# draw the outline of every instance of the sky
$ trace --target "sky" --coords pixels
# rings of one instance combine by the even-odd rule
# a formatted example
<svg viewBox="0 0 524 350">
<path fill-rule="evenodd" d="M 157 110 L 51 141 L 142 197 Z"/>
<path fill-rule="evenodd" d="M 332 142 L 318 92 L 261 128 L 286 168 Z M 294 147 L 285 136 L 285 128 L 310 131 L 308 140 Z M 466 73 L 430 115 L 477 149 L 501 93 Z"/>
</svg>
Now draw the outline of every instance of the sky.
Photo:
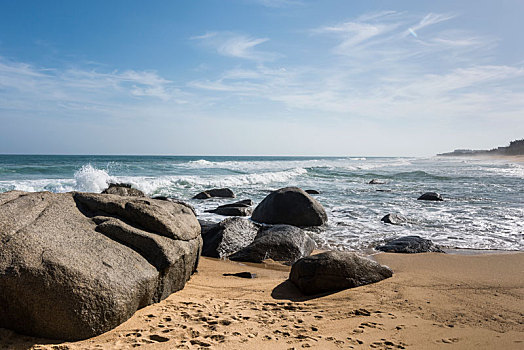
<svg viewBox="0 0 524 350">
<path fill-rule="evenodd" d="M 291 0 L 222 0 L 136 1 L 132 0 L 48 1 L 0 1 L 0 154 L 101 154 L 384 156 L 429 156 L 459 148 L 484 149 L 507 145 L 511 140 L 524 138 L 524 20 L 524 0 L 403 1 Z"/>
</svg>

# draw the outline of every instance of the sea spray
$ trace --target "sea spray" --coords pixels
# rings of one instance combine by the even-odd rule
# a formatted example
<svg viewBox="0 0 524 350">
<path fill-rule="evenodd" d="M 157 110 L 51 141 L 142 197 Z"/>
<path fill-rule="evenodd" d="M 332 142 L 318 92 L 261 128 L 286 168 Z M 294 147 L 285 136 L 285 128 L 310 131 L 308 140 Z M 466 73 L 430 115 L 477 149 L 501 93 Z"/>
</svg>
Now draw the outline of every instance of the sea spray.
<svg viewBox="0 0 524 350">
<path fill-rule="evenodd" d="M 74 188 L 79 191 L 88 192 L 100 193 L 106 188 L 111 181 L 111 178 L 108 173 L 104 170 L 98 169 L 89 164 L 82 166 L 79 170 L 75 172 L 74 177 L 76 183 Z"/>
</svg>

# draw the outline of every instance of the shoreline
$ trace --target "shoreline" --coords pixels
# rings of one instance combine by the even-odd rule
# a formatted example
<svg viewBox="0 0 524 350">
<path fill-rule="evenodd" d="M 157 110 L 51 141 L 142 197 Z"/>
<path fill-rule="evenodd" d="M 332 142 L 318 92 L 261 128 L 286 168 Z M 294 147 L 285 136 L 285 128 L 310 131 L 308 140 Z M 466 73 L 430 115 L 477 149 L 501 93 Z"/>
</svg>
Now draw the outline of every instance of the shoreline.
<svg viewBox="0 0 524 350">
<path fill-rule="evenodd" d="M 129 349 L 138 346 L 148 349 L 291 349 L 313 348 L 318 349 L 363 348 L 394 349 L 438 349 L 442 347 L 457 349 L 521 348 L 524 343 L 524 276 L 524 251 L 473 255 L 432 253 L 412 254 L 377 253 L 372 258 L 394 270 L 393 277 L 374 284 L 318 296 L 308 297 L 301 295 L 287 279 L 290 267 L 269 261 L 264 264 L 247 264 L 202 257 L 197 272 L 181 291 L 177 292 L 160 302 L 137 311 L 134 316 L 114 329 L 97 337 L 75 342 L 49 342 L 43 339 L 27 337 L 7 330 L 0 330 L 0 345 L 12 349 Z M 256 273 L 258 278 L 246 279 L 222 275 L 245 271 Z"/>
<path fill-rule="evenodd" d="M 462 155 L 438 155 L 435 157 L 442 158 L 454 158 L 475 159 L 498 160 L 503 160 L 516 163 L 524 163 L 524 155 L 512 155 L 482 154 L 475 155 L 473 154 L 469 155 L 465 154 L 464 155 L 460 154 Z"/>
</svg>

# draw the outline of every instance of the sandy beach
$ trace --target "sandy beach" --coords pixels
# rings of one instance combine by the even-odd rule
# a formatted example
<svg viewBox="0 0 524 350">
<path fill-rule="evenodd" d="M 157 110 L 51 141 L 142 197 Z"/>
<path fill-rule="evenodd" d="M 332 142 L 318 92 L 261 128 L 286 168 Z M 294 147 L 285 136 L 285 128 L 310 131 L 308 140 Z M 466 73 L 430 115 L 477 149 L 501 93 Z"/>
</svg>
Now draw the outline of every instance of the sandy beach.
<svg viewBox="0 0 524 350">
<path fill-rule="evenodd" d="M 122 349 L 138 347 L 149 349 L 300 349 L 304 348 L 327 349 L 353 348 L 400 349 L 521 349 L 524 344 L 524 253 L 516 252 L 501 254 L 466 255 L 430 253 L 406 255 L 381 253 L 374 256 L 377 261 L 393 268 L 394 276 L 378 283 L 322 296 L 304 297 L 287 280 L 289 267 L 269 262 L 261 265 L 237 263 L 203 257 L 197 272 L 182 291 L 175 293 L 161 302 L 139 310 L 132 318 L 111 331 L 94 338 L 72 343 L 53 342 L 25 336 L 6 330 L 0 330 L 0 349 Z M 245 279 L 222 274 L 248 271 L 257 275 L 255 279 Z"/>
</svg>

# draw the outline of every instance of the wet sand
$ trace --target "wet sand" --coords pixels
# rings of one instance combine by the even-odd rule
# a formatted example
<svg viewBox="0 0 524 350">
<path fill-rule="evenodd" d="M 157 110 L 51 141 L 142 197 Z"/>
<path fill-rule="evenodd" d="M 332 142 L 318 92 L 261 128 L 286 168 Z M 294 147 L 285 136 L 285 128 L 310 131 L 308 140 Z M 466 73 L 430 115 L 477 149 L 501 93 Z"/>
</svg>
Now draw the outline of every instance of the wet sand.
<svg viewBox="0 0 524 350">
<path fill-rule="evenodd" d="M 0 348 L 21 349 L 124 349 L 136 347 L 147 349 L 337 349 L 403 349 L 524 349 L 524 252 L 504 254 L 462 255 L 432 253 L 407 255 L 382 253 L 374 256 L 377 261 L 391 267 L 395 273 L 393 277 L 375 284 L 315 297 L 303 297 L 287 279 L 290 267 L 277 264 L 247 265 L 202 257 L 198 271 L 183 289 L 163 301 L 140 310 L 129 320 L 113 330 L 94 338 L 72 343 L 54 342 L 23 336 L 7 330 L 0 330 Z M 222 275 L 244 271 L 256 273 L 258 278 L 248 279 Z"/>
</svg>

